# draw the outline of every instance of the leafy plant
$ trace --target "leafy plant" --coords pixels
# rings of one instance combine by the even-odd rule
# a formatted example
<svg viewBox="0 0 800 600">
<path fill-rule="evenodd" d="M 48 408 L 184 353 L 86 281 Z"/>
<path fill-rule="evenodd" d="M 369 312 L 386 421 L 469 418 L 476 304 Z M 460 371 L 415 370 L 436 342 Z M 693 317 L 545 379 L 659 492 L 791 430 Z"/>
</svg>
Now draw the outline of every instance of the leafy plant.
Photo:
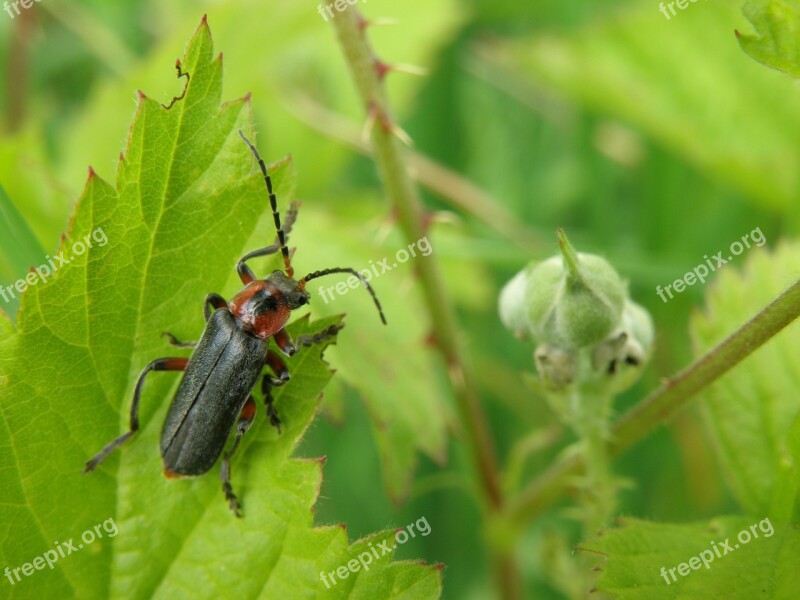
<svg viewBox="0 0 800 600">
<path fill-rule="evenodd" d="M 800 406 L 796 397 L 800 254 L 795 200 L 800 190 L 796 84 L 800 11 L 797 0 L 747 1 L 748 33 L 736 6 L 698 2 L 669 21 L 650 2 L 555 0 L 536 3 L 403 0 L 338 5 L 236 0 L 211 7 L 215 38 L 225 50 L 226 76 L 204 19 L 179 63 L 190 81 L 168 68 L 198 9 L 194 1 L 45 2 L 0 23 L 0 62 L 9 66 L 0 98 L 0 280 L 13 286 L 50 259 L 62 265 L 27 288 L 20 307 L 8 302 L 0 321 L 0 512 L 5 591 L 12 597 L 434 598 L 442 595 L 442 567 L 393 561 L 397 553 L 447 562 L 447 597 L 521 599 L 576 600 L 588 594 L 625 598 L 793 598 L 800 509 Z M 210 290 L 229 298 L 241 287 L 234 260 L 275 235 L 260 175 L 236 133 L 241 127 L 268 157 L 294 155 L 271 165 L 281 207 L 304 200 L 291 240 L 298 272 L 333 266 L 386 269 L 373 281 L 390 323 L 380 329 L 367 294 L 337 292 L 335 279 L 313 283 L 311 314 L 290 324 L 293 336 L 345 322 L 334 344 L 305 349 L 288 362 L 293 380 L 276 394 L 284 432 L 270 428 L 262 407 L 233 464 L 233 486 L 243 503 L 244 520 L 230 516 L 216 475 L 170 482 L 161 477 L 156 439 L 179 375 L 161 372 L 148 377 L 141 412 L 142 431 L 90 476 L 79 475 L 84 461 L 126 428 L 132 388 L 141 368 L 156 356 L 189 354 L 166 344 L 161 332 L 195 340 L 204 328 L 201 301 Z M 653 293 L 756 221 L 770 241 L 668 302 Z M 423 515 L 434 533 L 399 550 L 394 530 L 370 531 Z M 580 251 L 552 259 L 555 228 L 564 226 Z M 425 237 L 434 253 L 394 265 L 398 252 Z M 496 315 L 497 292 L 515 273 L 511 308 Z M 133 123 L 118 163 L 131 92 L 139 86 Z M 75 545 L 50 568 L 40 559 Z M 278 260 L 262 259 L 257 273 L 281 267 Z"/>
<path fill-rule="evenodd" d="M 302 351 L 288 362 L 294 379 L 275 396 L 285 427 L 280 436 L 260 416 L 233 467 L 233 481 L 243 501 L 246 518 L 238 521 L 231 516 L 214 476 L 174 482 L 162 479 L 156 440 L 176 378 L 166 374 L 148 380 L 141 413 L 142 429 L 126 447 L 93 475 L 81 476 L 81 464 L 99 447 L 126 427 L 128 403 L 137 372 L 155 355 L 171 354 L 160 333 L 167 330 L 184 339 L 198 336 L 202 328 L 202 299 L 209 290 L 224 289 L 233 263 L 245 250 L 244 243 L 256 230 L 274 236 L 261 178 L 236 131 L 253 132 L 248 98 L 222 104 L 222 57 L 214 56 L 210 31 L 205 18 L 187 47 L 181 66 L 190 76 L 183 96 L 169 109 L 141 93 L 125 153 L 120 158 L 115 186 L 91 170 L 60 252 L 75 253 L 75 243 L 101 230 L 109 241 L 71 259 L 48 282 L 30 287 L 23 298 L 15 329 L 5 321 L 1 355 L 2 485 L 3 560 L 13 567 L 50 549 L 58 539 L 77 538 L 96 524 L 112 518 L 121 534 L 98 541 L 50 569 L 15 584 L 25 595 L 55 597 L 175 597 L 191 589 L 193 597 L 308 597 L 430 598 L 440 595 L 440 569 L 381 559 L 327 589 L 319 576 L 346 565 L 372 544 L 392 537 L 387 531 L 351 544 L 341 527 L 313 528 L 312 511 L 321 483 L 321 460 L 294 460 L 291 453 L 316 413 L 319 397 L 331 374 L 319 347 Z M 292 194 L 291 162 L 284 161 L 273 169 L 279 195 L 287 206 Z M 288 329 L 293 336 L 322 329 L 340 318 L 331 317 L 321 321 L 298 320 Z"/>
</svg>

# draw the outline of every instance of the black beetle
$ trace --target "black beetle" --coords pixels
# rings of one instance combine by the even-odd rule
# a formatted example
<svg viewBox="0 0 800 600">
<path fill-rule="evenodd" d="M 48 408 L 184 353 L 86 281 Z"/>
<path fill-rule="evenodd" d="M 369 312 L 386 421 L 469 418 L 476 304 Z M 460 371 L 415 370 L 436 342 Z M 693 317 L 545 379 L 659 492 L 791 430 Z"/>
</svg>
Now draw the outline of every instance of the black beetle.
<svg viewBox="0 0 800 600">
<path fill-rule="evenodd" d="M 292 204 L 285 218 L 286 230 L 282 227 L 272 183 L 265 164 L 253 144 L 239 131 L 240 136 L 253 153 L 264 176 L 277 234 L 275 244 L 248 253 L 238 261 L 237 271 L 245 287 L 229 303 L 213 292 L 205 299 L 204 312 L 207 324 L 199 343 L 181 343 L 170 334 L 166 334 L 174 345 L 196 348 L 190 358 L 163 358 L 152 361 L 141 373 L 136 382 L 130 414 L 130 430 L 110 443 L 86 463 L 84 472 L 92 471 L 108 454 L 128 440 L 139 428 L 138 407 L 145 376 L 152 371 L 185 371 L 182 380 L 170 407 L 162 430 L 160 443 L 165 476 L 170 478 L 202 475 L 208 471 L 222 454 L 228 438 L 236 423 L 236 435 L 231 449 L 224 454 L 221 470 L 222 489 L 235 516 L 240 516 L 240 506 L 230 484 L 230 460 L 255 417 L 256 406 L 251 394 L 266 364 L 276 375 L 263 374 L 262 387 L 270 423 L 280 431 L 280 421 L 273 405 L 271 388 L 285 384 L 290 377 L 287 367 L 280 355 L 268 347 L 269 339 L 274 337 L 277 347 L 289 357 L 301 347 L 324 341 L 337 333 L 342 326 L 335 325 L 314 335 L 299 336 L 294 344 L 285 329 L 292 311 L 308 303 L 309 295 L 305 288 L 307 281 L 335 273 L 350 273 L 360 280 L 372 296 L 382 321 L 386 323 L 380 303 L 366 279 L 352 268 L 333 268 L 311 273 L 296 281 L 286 240 L 297 214 L 296 205 Z M 272 254 L 282 252 L 285 271 L 276 270 L 263 280 L 257 279 L 245 261 Z"/>
</svg>

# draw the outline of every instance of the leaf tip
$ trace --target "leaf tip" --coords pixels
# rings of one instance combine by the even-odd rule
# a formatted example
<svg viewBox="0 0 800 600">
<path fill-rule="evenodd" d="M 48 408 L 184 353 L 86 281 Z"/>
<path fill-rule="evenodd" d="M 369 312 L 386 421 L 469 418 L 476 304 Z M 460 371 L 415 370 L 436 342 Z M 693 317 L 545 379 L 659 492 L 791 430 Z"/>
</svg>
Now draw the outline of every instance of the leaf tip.
<svg viewBox="0 0 800 600">
<path fill-rule="evenodd" d="M 89 165 L 88 168 L 88 182 L 90 182 L 94 179 L 96 175 L 95 171 L 91 165 Z"/>
</svg>

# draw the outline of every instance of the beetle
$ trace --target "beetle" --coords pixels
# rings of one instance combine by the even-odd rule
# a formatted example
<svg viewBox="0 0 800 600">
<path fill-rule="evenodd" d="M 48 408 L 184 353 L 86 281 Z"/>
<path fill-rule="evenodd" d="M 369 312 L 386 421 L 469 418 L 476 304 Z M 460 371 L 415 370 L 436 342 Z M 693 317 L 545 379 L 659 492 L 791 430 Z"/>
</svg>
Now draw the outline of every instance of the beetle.
<svg viewBox="0 0 800 600">
<path fill-rule="evenodd" d="M 277 234 L 275 244 L 249 252 L 238 261 L 237 272 L 244 286 L 229 303 L 215 292 L 208 295 L 204 303 L 205 329 L 199 342 L 182 343 L 169 333 L 165 334 L 173 345 L 195 348 L 190 357 L 159 358 L 147 365 L 137 379 L 131 405 L 129 430 L 111 442 L 85 464 L 84 472 L 91 472 L 114 450 L 121 446 L 139 430 L 138 408 L 146 375 L 154 371 L 184 371 L 183 377 L 170 406 L 161 432 L 160 445 L 165 477 L 172 478 L 199 476 L 209 471 L 222 454 L 235 426 L 235 438 L 230 450 L 224 453 L 220 471 L 223 492 L 231 510 L 239 518 L 241 506 L 231 486 L 230 462 L 244 435 L 252 425 L 256 414 L 256 405 L 251 393 L 261 376 L 261 386 L 270 423 L 280 432 L 280 420 L 273 404 L 272 389 L 285 384 L 290 378 L 288 368 L 279 354 L 268 347 L 272 338 L 279 350 L 288 357 L 294 355 L 298 348 L 323 342 L 336 335 L 343 325 L 334 325 L 316 334 L 299 336 L 293 343 L 285 328 L 292 311 L 309 303 L 310 297 L 305 285 L 311 280 L 336 273 L 348 273 L 357 277 L 372 297 L 382 322 L 386 322 L 380 302 L 367 280 L 353 268 L 331 268 L 310 273 L 299 280 L 295 280 L 287 239 L 297 215 L 297 205 L 293 203 L 285 215 L 283 228 L 268 169 L 255 147 L 240 129 L 238 133 L 257 161 L 264 178 Z M 284 271 L 276 270 L 263 279 L 258 279 L 246 263 L 252 259 L 278 253 L 282 254 Z M 262 372 L 266 364 L 276 376 Z"/>
</svg>

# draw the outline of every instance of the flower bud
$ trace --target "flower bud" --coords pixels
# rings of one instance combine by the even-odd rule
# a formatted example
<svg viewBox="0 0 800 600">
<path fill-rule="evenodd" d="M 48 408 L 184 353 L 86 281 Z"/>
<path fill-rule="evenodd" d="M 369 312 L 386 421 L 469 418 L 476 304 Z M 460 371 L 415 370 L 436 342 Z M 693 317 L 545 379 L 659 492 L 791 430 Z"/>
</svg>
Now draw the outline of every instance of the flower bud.
<svg viewBox="0 0 800 600">
<path fill-rule="evenodd" d="M 618 393 L 630 387 L 638 378 L 645 364 L 649 360 L 654 331 L 651 317 L 645 309 L 630 300 L 626 300 L 621 325 L 605 340 L 592 349 L 591 361 L 594 371 L 607 377 L 607 392 Z"/>
<path fill-rule="evenodd" d="M 560 228 L 558 233 L 561 256 L 555 256 L 539 264 L 527 273 L 525 294 L 527 302 L 527 318 L 530 331 L 539 343 L 552 344 L 566 349 L 581 348 L 597 344 L 605 340 L 620 323 L 626 295 L 626 288 L 620 277 L 606 260 L 596 255 L 576 253 Z"/>
<path fill-rule="evenodd" d="M 527 287 L 527 279 L 530 272 L 534 267 L 534 262 L 520 272 L 503 287 L 499 299 L 499 314 L 502 324 L 519 339 L 527 339 L 530 335 L 530 328 L 528 322 L 526 297 Z"/>
</svg>

